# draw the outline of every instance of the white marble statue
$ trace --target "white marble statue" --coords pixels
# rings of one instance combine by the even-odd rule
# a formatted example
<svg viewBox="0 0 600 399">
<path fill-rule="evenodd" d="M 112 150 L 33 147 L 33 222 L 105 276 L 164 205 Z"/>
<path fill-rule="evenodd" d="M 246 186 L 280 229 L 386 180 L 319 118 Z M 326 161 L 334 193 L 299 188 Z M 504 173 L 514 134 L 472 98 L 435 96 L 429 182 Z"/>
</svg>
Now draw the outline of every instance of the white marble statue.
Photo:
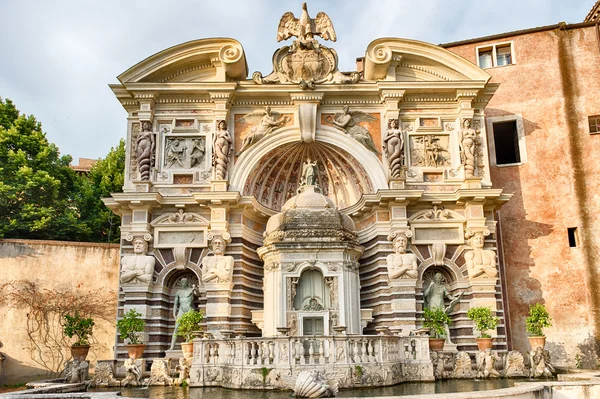
<svg viewBox="0 0 600 399">
<path fill-rule="evenodd" d="M 142 375 L 141 368 L 137 363 L 136 360 L 132 358 L 129 358 L 124 361 L 125 377 L 121 382 L 121 387 L 132 386 L 139 386 L 140 384 Z"/>
<path fill-rule="evenodd" d="M 182 315 L 193 309 L 194 296 L 198 296 L 199 292 L 197 287 L 194 283 L 190 285 L 190 279 L 187 277 L 182 277 L 179 283 L 179 288 L 176 292 L 174 301 L 173 314 L 176 320 L 181 316 Z M 172 337 L 171 345 L 169 350 L 174 350 L 175 345 L 177 338 L 177 332 L 179 325 L 176 321 L 175 327 Z"/>
<path fill-rule="evenodd" d="M 202 281 L 205 283 L 211 283 L 230 282 L 232 278 L 234 262 L 234 258 L 231 256 L 226 256 L 224 255 L 226 247 L 226 240 L 222 237 L 215 237 L 212 241 L 212 249 L 213 255 L 204 257 L 202 261 Z"/>
<path fill-rule="evenodd" d="M 121 269 L 120 280 L 122 284 L 146 284 L 151 282 L 154 271 L 155 263 L 155 257 L 146 254 L 147 250 L 147 243 L 142 237 L 137 237 L 133 239 L 133 246 L 134 254 L 124 256 L 121 261 Z"/>
<path fill-rule="evenodd" d="M 217 131 L 214 137 L 214 142 L 213 165 L 215 169 L 216 179 L 219 180 L 224 180 L 227 175 L 228 166 L 233 148 L 232 144 L 233 142 L 230 134 L 227 129 L 227 125 L 225 120 L 219 120 L 217 126 Z"/>
<path fill-rule="evenodd" d="M 87 379 L 89 371 L 89 363 L 86 361 L 79 362 L 78 360 L 74 360 L 67 363 L 65 367 L 65 375 L 67 383 L 82 383 Z"/>
<path fill-rule="evenodd" d="M 533 378 L 544 377 L 548 378 L 552 377 L 555 372 L 554 368 L 550 362 L 550 355 L 548 351 L 543 349 L 542 347 L 539 347 L 534 350 L 530 352 L 530 361 L 531 367 L 530 376 Z"/>
<path fill-rule="evenodd" d="M 393 245 L 394 253 L 387 256 L 387 267 L 390 280 L 401 279 L 416 279 L 418 274 L 417 269 L 418 266 L 417 261 L 417 256 L 414 254 L 406 252 L 408 242 L 408 238 L 406 232 L 399 232 L 393 239 Z"/>
<path fill-rule="evenodd" d="M 316 185 L 317 175 L 317 163 L 315 160 L 313 163 L 309 157 L 305 163 L 303 163 L 302 172 L 303 180 L 304 184 L 311 186 Z"/>
<path fill-rule="evenodd" d="M 466 236 L 469 240 L 469 245 L 475 249 L 465 252 L 464 258 L 467 266 L 469 278 L 495 278 L 498 276 L 498 272 L 496 268 L 496 253 L 491 250 L 484 250 L 484 232 L 479 231 L 475 232 L 467 231 Z"/>
</svg>

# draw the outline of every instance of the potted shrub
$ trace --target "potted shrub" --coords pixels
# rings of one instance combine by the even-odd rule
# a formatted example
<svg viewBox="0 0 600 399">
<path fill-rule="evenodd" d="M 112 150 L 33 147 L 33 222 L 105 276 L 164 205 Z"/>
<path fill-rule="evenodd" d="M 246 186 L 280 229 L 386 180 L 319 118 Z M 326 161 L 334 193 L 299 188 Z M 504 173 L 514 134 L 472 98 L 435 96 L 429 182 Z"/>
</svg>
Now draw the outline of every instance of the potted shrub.
<svg viewBox="0 0 600 399">
<path fill-rule="evenodd" d="M 424 321 L 423 325 L 425 328 L 429 328 L 430 332 L 429 346 L 431 351 L 441 351 L 443 350 L 446 333 L 446 327 L 451 321 L 450 317 L 445 312 L 443 308 L 439 307 L 429 308 L 424 309 Z"/>
<path fill-rule="evenodd" d="M 180 316 L 177 320 L 178 329 L 177 330 L 177 335 L 184 337 L 185 342 L 181 343 L 182 350 L 184 358 L 188 359 L 193 357 L 193 343 L 194 333 L 200 330 L 200 324 L 203 320 L 203 316 L 201 312 L 193 310 L 190 310 Z"/>
<path fill-rule="evenodd" d="M 146 345 L 141 342 L 138 334 L 144 331 L 145 327 L 145 322 L 141 317 L 142 315 L 134 309 L 130 309 L 117 323 L 117 329 L 122 340 L 129 340 L 129 342 L 126 346 L 128 351 L 129 358 L 137 359 L 141 357 Z"/>
<path fill-rule="evenodd" d="M 528 339 L 532 350 L 539 347 L 544 348 L 546 338 L 543 333 L 543 328 L 552 327 L 551 319 L 544 305 L 537 302 L 535 305 L 530 306 L 529 315 L 526 319 L 526 330 L 529 335 Z"/>
<path fill-rule="evenodd" d="M 92 333 L 94 322 L 92 318 L 85 318 L 81 316 L 77 312 L 73 315 L 69 314 L 64 315 L 63 333 L 70 338 L 76 337 L 76 341 L 71 345 L 71 354 L 74 360 L 77 360 L 81 362 L 85 360 L 89 351 L 90 346 L 89 343 L 89 337 Z"/>
<path fill-rule="evenodd" d="M 491 308 L 487 307 L 474 307 L 468 310 L 467 315 L 474 323 L 479 333 L 479 337 L 476 338 L 477 346 L 480 351 L 484 351 L 487 349 L 491 349 L 493 344 L 492 342 L 493 338 L 488 333 L 489 330 L 493 330 L 497 327 L 499 320 L 497 316 L 493 315 Z"/>
</svg>

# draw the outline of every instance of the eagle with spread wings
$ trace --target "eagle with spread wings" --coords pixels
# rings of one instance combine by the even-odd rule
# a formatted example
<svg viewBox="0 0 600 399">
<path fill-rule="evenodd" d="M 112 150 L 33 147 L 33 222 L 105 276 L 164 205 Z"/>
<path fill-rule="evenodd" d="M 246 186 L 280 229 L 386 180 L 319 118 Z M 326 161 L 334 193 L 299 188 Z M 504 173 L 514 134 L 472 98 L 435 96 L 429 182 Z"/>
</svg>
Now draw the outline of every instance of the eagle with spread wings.
<svg viewBox="0 0 600 399">
<path fill-rule="evenodd" d="M 277 42 L 289 39 L 291 37 L 297 37 L 302 41 L 310 41 L 314 40 L 314 36 L 319 36 L 326 40 L 336 41 L 336 34 L 331 20 L 327 14 L 323 12 L 319 12 L 313 20 L 308 14 L 306 1 L 302 5 L 302 14 L 298 20 L 292 12 L 286 12 L 282 17 L 278 27 L 277 38 Z"/>
</svg>

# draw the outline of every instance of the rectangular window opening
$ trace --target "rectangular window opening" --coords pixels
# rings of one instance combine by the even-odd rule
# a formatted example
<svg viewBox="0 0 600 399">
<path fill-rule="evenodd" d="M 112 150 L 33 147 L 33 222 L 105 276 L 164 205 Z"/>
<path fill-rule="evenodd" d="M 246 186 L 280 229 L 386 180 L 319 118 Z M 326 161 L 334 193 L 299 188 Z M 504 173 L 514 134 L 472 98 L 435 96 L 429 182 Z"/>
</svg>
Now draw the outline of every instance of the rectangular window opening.
<svg viewBox="0 0 600 399">
<path fill-rule="evenodd" d="M 493 123 L 493 132 L 495 149 L 496 161 L 497 165 L 515 164 L 521 162 L 519 148 L 517 125 L 516 120 L 512 120 L 512 121 Z"/>
<path fill-rule="evenodd" d="M 588 117 L 589 126 L 589 130 L 590 134 L 596 134 L 600 133 L 600 115 L 594 115 Z"/>
<path fill-rule="evenodd" d="M 492 56 L 492 49 L 488 49 L 490 50 L 479 50 L 479 66 L 482 68 L 489 68 L 493 67 Z"/>
<path fill-rule="evenodd" d="M 578 246 L 577 227 L 572 227 L 567 229 L 568 234 L 569 246 L 569 247 L 574 248 Z"/>
<path fill-rule="evenodd" d="M 496 51 L 497 55 L 497 66 L 501 66 L 508 65 L 512 64 L 511 51 L 511 46 L 509 45 L 507 46 L 497 47 Z"/>
</svg>

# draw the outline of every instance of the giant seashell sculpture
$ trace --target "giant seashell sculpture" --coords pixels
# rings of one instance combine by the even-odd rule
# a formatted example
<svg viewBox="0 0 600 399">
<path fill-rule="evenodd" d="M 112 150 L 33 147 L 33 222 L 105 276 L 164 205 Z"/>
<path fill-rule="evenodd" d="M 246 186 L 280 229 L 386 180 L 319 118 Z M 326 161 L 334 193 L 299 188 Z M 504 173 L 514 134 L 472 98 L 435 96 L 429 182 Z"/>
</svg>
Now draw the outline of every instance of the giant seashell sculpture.
<svg viewBox="0 0 600 399">
<path fill-rule="evenodd" d="M 327 380 L 317 371 L 304 371 L 300 372 L 295 382 L 294 391 L 296 397 L 301 398 L 314 398 L 333 397 L 337 394 L 338 390 L 337 386 L 328 384 Z"/>
</svg>

